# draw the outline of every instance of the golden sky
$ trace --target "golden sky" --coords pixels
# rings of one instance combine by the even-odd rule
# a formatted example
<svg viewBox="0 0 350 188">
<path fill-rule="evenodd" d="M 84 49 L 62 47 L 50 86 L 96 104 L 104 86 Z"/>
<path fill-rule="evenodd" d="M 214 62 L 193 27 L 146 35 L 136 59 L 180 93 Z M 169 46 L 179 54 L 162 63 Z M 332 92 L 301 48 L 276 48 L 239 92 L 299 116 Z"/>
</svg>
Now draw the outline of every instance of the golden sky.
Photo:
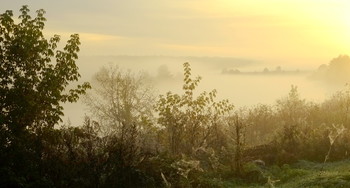
<svg viewBox="0 0 350 188">
<path fill-rule="evenodd" d="M 269 61 L 302 64 L 308 63 L 314 65 L 325 63 L 340 54 L 349 54 L 350 48 L 350 1 L 342 0 L 126 0 L 64 0 L 56 1 L 34 0 L 30 1 L 20 0 L 2 2 L 1 11 L 8 9 L 14 10 L 15 15 L 18 15 L 18 10 L 22 4 L 28 4 L 33 13 L 35 9 L 44 8 L 47 12 L 46 16 L 48 20 L 46 30 L 48 34 L 58 33 L 65 37 L 72 33 L 80 33 L 82 41 L 82 55 L 160 55 L 183 56 L 212 56 L 241 57 Z"/>
</svg>

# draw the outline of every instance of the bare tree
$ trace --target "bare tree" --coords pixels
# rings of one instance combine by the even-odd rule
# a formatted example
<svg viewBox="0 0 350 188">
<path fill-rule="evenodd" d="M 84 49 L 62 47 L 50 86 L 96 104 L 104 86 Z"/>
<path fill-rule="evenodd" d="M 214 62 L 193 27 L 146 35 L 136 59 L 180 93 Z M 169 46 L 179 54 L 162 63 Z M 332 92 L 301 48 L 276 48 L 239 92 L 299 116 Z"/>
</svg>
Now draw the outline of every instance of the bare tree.
<svg viewBox="0 0 350 188">
<path fill-rule="evenodd" d="M 103 67 L 98 73 L 94 75 L 92 82 L 92 91 L 87 94 L 84 101 L 92 114 L 92 117 L 96 118 L 103 129 L 110 134 L 114 134 L 117 140 L 117 148 L 119 151 L 122 161 L 132 161 L 140 150 L 140 144 L 146 142 L 141 142 L 141 135 L 149 130 L 152 120 L 152 107 L 154 99 L 150 84 L 146 82 L 146 75 L 141 73 L 137 74 L 134 74 L 129 71 L 124 71 L 115 66 L 111 66 L 107 68 Z"/>
</svg>

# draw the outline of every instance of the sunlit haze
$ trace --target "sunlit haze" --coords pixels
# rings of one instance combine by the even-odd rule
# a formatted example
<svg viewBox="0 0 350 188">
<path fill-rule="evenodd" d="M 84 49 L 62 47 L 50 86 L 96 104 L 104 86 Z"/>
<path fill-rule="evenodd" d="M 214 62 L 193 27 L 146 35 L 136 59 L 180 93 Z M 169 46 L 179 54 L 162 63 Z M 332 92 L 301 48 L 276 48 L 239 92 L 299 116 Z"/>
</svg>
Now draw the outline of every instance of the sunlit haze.
<svg viewBox="0 0 350 188">
<path fill-rule="evenodd" d="M 29 5 L 32 13 L 41 8 L 45 10 L 47 19 L 45 33 L 48 37 L 57 34 L 61 35 L 64 42 L 72 33 L 79 33 L 81 40 L 81 47 L 79 65 L 83 79 L 89 81 L 91 77 L 102 66 L 110 64 L 117 64 L 123 68 L 139 71 L 145 71 L 155 77 L 160 66 L 164 65 L 178 82 L 172 84 L 161 84 L 155 85 L 160 94 L 170 90 L 175 91 L 181 91 L 181 78 L 177 79 L 182 73 L 182 63 L 187 61 L 191 63 L 195 75 L 202 75 L 202 90 L 217 89 L 221 98 L 228 98 L 235 104 L 239 106 L 261 103 L 272 103 L 277 99 L 287 94 L 292 84 L 298 86 L 302 96 L 313 101 L 322 100 L 334 91 L 308 80 L 310 74 L 322 64 L 327 64 L 334 58 L 342 54 L 348 54 L 350 50 L 350 25 L 349 18 L 350 2 L 345 0 L 238 0 L 129 0 L 106 0 L 94 1 L 78 0 L 70 1 L 66 0 L 54 1 L 35 0 L 31 1 L 22 0 L 6 1 L 1 2 L 0 11 L 12 10 L 17 17 L 21 5 Z M 258 71 L 262 71 L 265 67 L 269 70 L 275 70 L 278 66 L 287 71 L 303 71 L 299 74 L 279 76 L 243 75 L 222 74 L 226 70 L 236 70 L 250 73 Z M 68 105 L 68 114 L 76 113 L 78 107 L 73 105 Z"/>
<path fill-rule="evenodd" d="M 57 33 L 67 37 L 71 33 L 80 33 L 82 40 L 82 48 L 81 55 L 159 55 L 182 56 L 218 56 L 243 57 L 269 61 L 298 64 L 303 65 L 308 64 L 316 66 L 323 62 L 327 62 L 331 57 L 349 52 L 350 39 L 348 34 L 350 30 L 349 13 L 350 3 L 345 0 L 311 0 L 307 1 L 297 0 L 287 0 L 283 1 L 273 0 L 260 1 L 256 0 L 180 0 L 176 1 L 164 0 L 151 0 L 109 1 L 105 0 L 97 1 L 85 1 L 81 0 L 71 1 L 64 0 L 60 1 L 47 1 L 39 0 L 29 1 L 19 0 L 2 2 L 1 11 L 8 9 L 17 11 L 22 4 L 29 4 L 32 11 L 41 8 L 46 10 L 48 20 L 46 30 L 49 34 Z"/>
</svg>

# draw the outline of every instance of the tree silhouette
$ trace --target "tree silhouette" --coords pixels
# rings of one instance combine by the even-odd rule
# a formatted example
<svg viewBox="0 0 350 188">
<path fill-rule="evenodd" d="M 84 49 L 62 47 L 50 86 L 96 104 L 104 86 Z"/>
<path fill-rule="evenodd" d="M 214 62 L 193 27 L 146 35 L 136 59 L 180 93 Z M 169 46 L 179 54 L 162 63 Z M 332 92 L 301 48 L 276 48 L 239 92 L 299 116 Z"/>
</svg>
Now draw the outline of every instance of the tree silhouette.
<svg viewBox="0 0 350 188">
<path fill-rule="evenodd" d="M 23 6 L 20 10 L 19 23 L 15 23 L 12 11 L 8 10 L 0 16 L 0 125 L 1 144 L 0 153 L 1 169 L 7 169 L 2 174 L 14 174 L 15 177 L 28 180 L 30 176 L 35 176 L 34 169 L 39 169 L 42 156 L 42 139 L 44 130 L 52 128 L 60 121 L 63 114 L 62 102 L 74 102 L 78 100 L 80 94 L 83 94 L 90 86 L 87 82 L 67 91 L 66 88 L 71 82 L 78 81 L 80 76 L 75 61 L 77 61 L 80 42 L 78 34 L 73 34 L 67 42 L 63 50 L 58 50 L 57 46 L 60 40 L 59 36 L 55 35 L 48 40 L 43 36 L 44 23 L 46 20 L 44 16 L 45 12 L 43 9 L 36 11 L 36 18 L 30 18 L 28 6 Z M 34 172 L 32 173 L 27 172 L 31 167 Z"/>
</svg>

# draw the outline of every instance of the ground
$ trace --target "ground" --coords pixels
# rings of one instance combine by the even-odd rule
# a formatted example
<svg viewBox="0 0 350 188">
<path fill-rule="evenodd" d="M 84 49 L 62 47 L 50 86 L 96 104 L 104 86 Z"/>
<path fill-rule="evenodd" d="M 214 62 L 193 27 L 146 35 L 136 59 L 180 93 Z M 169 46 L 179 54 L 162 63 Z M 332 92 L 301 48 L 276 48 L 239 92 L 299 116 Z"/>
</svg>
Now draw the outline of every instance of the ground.
<svg viewBox="0 0 350 188">
<path fill-rule="evenodd" d="M 350 160 L 346 160 L 344 161 L 334 162 L 330 162 L 323 165 L 323 163 L 317 163 L 305 161 L 300 161 L 292 165 L 274 166 L 259 169 L 261 174 L 260 183 L 253 184 L 246 181 L 246 183 L 233 183 L 232 181 L 228 181 L 222 182 L 221 187 L 229 187 L 252 188 L 263 188 L 267 187 L 286 188 L 350 188 Z M 266 183 L 269 181 L 266 179 L 270 179 L 270 183 Z M 260 178 L 255 178 L 254 181 L 255 181 Z"/>
</svg>

